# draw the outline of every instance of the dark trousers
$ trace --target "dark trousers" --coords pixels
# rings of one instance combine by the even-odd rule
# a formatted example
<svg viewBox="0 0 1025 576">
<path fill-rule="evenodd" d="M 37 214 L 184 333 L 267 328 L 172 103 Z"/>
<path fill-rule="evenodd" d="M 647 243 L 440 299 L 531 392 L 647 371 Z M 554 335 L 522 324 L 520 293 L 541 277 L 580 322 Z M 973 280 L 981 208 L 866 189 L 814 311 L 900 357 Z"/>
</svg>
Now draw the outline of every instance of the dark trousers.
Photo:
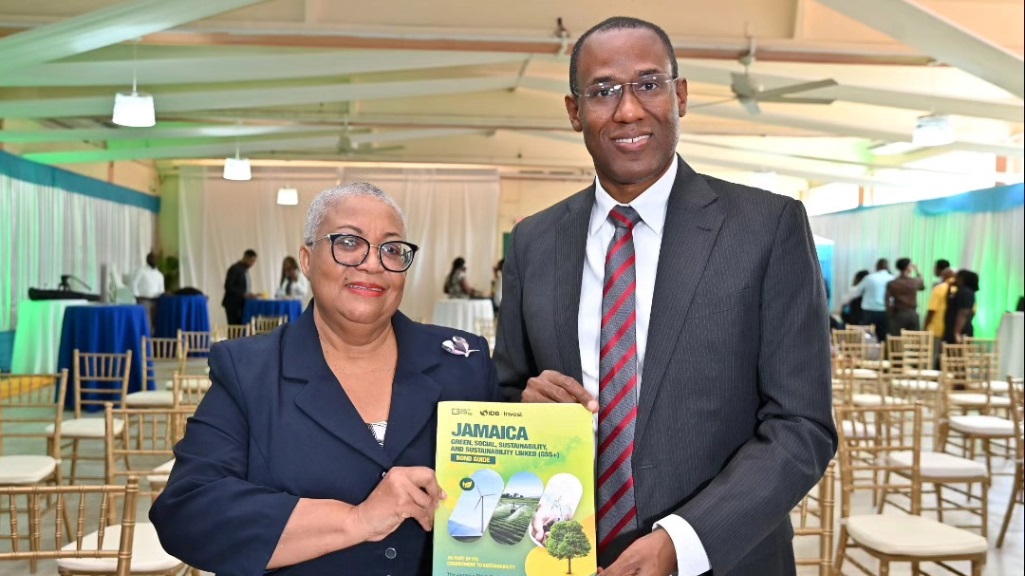
<svg viewBox="0 0 1025 576">
<path fill-rule="evenodd" d="M 878 311 L 863 310 L 862 315 L 863 320 L 866 324 L 870 324 L 874 326 L 876 336 L 880 342 L 884 342 L 888 333 L 888 314 L 884 311 Z"/>
<path fill-rule="evenodd" d="M 243 324 L 244 306 L 234 306 L 224 305 L 225 313 L 226 311 L 227 321 L 229 325 L 239 325 Z"/>
<path fill-rule="evenodd" d="M 150 328 L 151 335 L 157 335 L 155 330 L 157 323 L 157 317 L 158 299 L 154 298 L 150 298 L 136 297 L 137 304 L 144 306 L 147 312 Z"/>
<path fill-rule="evenodd" d="M 918 315 L 916 310 L 912 309 L 897 309 L 889 318 L 890 335 L 899 336 L 902 329 L 907 330 L 916 331 L 920 330 L 920 324 Z"/>
</svg>

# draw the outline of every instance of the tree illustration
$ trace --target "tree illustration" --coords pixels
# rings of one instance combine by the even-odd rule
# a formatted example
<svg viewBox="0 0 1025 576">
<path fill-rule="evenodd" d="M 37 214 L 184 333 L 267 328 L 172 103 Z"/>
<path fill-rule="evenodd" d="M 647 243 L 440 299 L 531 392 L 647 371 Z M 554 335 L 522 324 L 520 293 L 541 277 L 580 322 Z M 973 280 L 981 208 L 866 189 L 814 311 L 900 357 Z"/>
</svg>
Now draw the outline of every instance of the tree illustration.
<svg viewBox="0 0 1025 576">
<path fill-rule="evenodd" d="M 575 521 L 556 522 L 551 528 L 546 545 L 549 555 L 559 559 L 568 559 L 568 569 L 566 574 L 572 574 L 572 559 L 576 557 L 585 557 L 591 552 L 591 544 L 584 533 L 581 524 Z"/>
</svg>

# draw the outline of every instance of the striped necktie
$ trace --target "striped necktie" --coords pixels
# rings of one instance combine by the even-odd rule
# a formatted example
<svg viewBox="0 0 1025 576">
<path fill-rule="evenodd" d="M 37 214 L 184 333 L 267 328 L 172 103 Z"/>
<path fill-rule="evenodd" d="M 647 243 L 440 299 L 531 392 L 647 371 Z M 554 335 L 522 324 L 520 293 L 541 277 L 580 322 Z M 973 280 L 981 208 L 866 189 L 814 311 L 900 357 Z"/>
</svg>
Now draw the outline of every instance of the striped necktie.
<svg viewBox="0 0 1025 576">
<path fill-rule="evenodd" d="M 599 358 L 598 477 L 598 510 L 599 564 L 606 567 L 634 538 L 637 527 L 637 512 L 635 504 L 631 458 L 633 453 L 634 428 L 637 415 L 637 360 L 635 293 L 635 257 L 632 229 L 641 219 L 635 210 L 627 206 L 617 206 L 610 211 L 608 218 L 615 227 L 615 232 L 606 254 Z"/>
</svg>

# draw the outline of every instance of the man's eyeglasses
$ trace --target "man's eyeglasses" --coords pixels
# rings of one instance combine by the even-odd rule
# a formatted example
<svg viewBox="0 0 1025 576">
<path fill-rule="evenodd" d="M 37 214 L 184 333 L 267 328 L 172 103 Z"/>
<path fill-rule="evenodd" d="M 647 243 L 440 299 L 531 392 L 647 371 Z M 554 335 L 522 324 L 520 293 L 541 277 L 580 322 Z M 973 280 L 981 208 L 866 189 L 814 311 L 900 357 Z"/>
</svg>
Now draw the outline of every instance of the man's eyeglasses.
<svg viewBox="0 0 1025 576">
<path fill-rule="evenodd" d="M 404 272 L 411 266 L 415 253 L 420 249 L 416 245 L 402 241 L 392 241 L 384 242 L 379 245 L 374 245 L 364 238 L 353 234 L 333 233 L 313 241 L 329 240 L 333 259 L 340 265 L 354 267 L 362 265 L 366 260 L 372 247 L 378 248 L 378 256 L 383 267 L 387 270 L 393 272 Z"/>
<path fill-rule="evenodd" d="M 632 82 L 602 82 L 585 87 L 582 92 L 576 95 L 586 98 L 590 104 L 598 107 L 609 108 L 617 106 L 622 98 L 624 87 L 629 86 L 636 97 L 643 102 L 653 102 L 660 98 L 667 93 L 678 77 L 665 74 L 651 74 L 643 76 Z"/>
</svg>

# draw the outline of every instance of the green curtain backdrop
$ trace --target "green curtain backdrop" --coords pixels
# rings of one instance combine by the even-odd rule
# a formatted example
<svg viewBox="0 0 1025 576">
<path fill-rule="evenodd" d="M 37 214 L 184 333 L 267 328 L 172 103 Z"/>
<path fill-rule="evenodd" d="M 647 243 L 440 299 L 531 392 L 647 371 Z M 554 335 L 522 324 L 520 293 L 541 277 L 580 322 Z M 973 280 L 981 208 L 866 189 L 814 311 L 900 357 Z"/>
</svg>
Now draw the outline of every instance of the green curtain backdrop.
<svg viewBox="0 0 1025 576">
<path fill-rule="evenodd" d="M 936 280 L 932 276 L 933 262 L 942 258 L 949 260 L 955 269 L 971 269 L 980 275 L 977 313 L 974 323 L 977 337 L 995 338 L 1002 314 L 1014 310 L 1019 297 L 1025 293 L 1025 257 L 1023 226 L 1022 185 L 996 189 L 974 192 L 944 199 L 855 210 L 810 218 L 813 233 L 835 241 L 834 293 L 841 295 L 847 290 L 854 275 L 860 269 L 872 270 L 877 258 L 889 258 L 892 267 L 898 257 L 908 257 L 917 263 L 926 280 L 927 290 L 919 296 L 919 312 L 923 319 L 927 308 L 929 289 Z"/>
</svg>

